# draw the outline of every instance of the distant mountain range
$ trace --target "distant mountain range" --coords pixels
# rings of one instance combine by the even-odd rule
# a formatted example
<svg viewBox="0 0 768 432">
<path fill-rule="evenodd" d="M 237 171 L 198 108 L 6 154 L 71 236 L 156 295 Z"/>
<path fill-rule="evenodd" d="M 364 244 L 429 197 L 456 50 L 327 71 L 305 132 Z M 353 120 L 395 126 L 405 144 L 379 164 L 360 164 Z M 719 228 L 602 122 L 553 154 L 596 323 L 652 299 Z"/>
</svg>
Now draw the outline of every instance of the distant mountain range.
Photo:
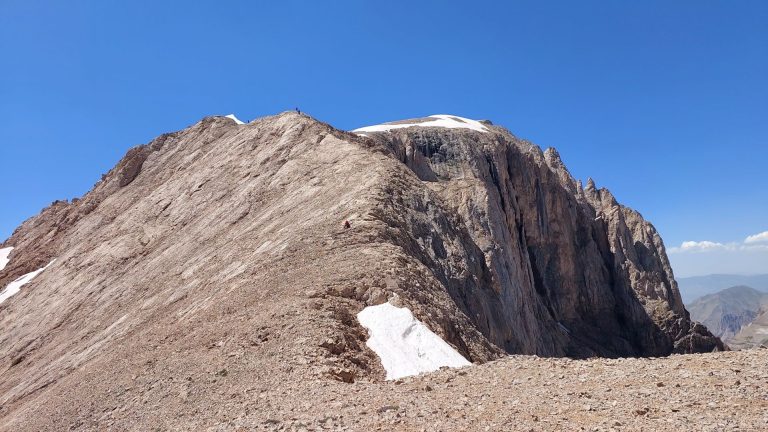
<svg viewBox="0 0 768 432">
<path fill-rule="evenodd" d="M 713 294 L 705 295 L 687 306 L 692 318 L 706 325 L 712 332 L 734 348 L 748 348 L 768 340 L 768 293 L 756 290 L 747 286 L 734 286 Z"/>
<path fill-rule="evenodd" d="M 768 292 L 768 274 L 750 275 L 712 274 L 712 275 L 676 278 L 683 301 L 687 305 L 691 304 L 696 300 L 701 297 L 708 294 L 712 294 L 730 287 L 741 286 L 747 286 L 760 291 Z"/>
<path fill-rule="evenodd" d="M 733 349 L 742 349 L 768 344 L 768 274 L 752 275 L 748 276 L 742 275 L 715 274 L 704 276 L 677 278 L 679 290 L 692 319 L 703 324 Z"/>
</svg>

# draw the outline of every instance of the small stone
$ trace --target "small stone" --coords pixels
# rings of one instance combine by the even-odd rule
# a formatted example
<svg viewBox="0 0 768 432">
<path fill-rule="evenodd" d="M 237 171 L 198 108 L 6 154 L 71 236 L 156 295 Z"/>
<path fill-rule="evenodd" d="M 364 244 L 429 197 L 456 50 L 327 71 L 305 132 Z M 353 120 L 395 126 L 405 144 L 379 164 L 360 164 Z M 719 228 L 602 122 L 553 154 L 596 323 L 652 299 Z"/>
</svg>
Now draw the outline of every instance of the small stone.
<svg viewBox="0 0 768 432">
<path fill-rule="evenodd" d="M 390 411 L 399 409 L 399 406 L 395 405 L 386 405 L 381 407 L 376 411 L 379 413 L 384 413 Z"/>
</svg>

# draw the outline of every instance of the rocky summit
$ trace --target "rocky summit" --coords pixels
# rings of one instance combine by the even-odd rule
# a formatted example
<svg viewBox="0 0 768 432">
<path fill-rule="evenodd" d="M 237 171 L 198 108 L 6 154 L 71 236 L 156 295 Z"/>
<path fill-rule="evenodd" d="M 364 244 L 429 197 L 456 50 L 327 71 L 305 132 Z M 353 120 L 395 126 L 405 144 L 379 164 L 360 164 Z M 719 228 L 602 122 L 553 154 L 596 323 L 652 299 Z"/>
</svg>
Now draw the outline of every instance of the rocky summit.
<svg viewBox="0 0 768 432">
<path fill-rule="evenodd" d="M 329 429 L 468 430 L 480 425 L 494 431 L 519 427 L 546 429 L 597 425 L 604 428 L 689 426 L 683 415 L 714 416 L 711 427 L 764 425 L 766 376 L 749 368 L 765 357 L 763 351 L 671 357 L 665 360 L 620 359 L 722 351 L 728 348 L 702 325 L 692 321 L 683 304 L 659 233 L 636 211 L 621 205 L 607 189 L 574 180 L 553 148 L 545 151 L 490 122 L 440 115 L 343 131 L 301 114 L 289 112 L 244 123 L 232 117 L 208 117 L 182 131 L 166 134 L 132 150 L 81 199 L 58 201 L 24 223 L 1 246 L 0 283 L 0 430 L 274 430 Z M 441 352 L 424 367 L 475 365 L 394 381 L 381 359 L 398 362 L 411 347 L 420 359 L 425 339 Z M 719 397 L 710 406 L 692 393 L 716 394 L 723 385 L 738 399 Z M 360 311 L 388 302 L 383 315 L 364 314 L 372 324 L 361 324 Z M 707 365 L 736 365 L 740 372 L 713 374 Z M 732 408 L 748 417 L 725 421 Z M 401 318 L 386 329 L 388 312 Z M 668 408 L 676 421 L 664 424 Z"/>
</svg>

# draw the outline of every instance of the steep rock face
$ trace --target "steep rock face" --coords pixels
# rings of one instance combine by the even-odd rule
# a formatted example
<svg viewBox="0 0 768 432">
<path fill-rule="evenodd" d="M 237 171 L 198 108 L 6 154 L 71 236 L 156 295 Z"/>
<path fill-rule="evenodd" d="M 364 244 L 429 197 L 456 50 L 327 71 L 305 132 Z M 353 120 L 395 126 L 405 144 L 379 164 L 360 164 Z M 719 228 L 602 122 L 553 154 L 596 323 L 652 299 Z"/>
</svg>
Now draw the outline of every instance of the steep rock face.
<svg viewBox="0 0 768 432">
<path fill-rule="evenodd" d="M 469 300 L 456 299 L 466 313 L 492 342 L 510 352 L 576 356 L 665 355 L 675 352 L 709 351 L 725 347 L 704 328 L 691 322 L 681 300 L 661 239 L 655 229 L 636 212 L 620 205 L 607 189 L 596 189 L 592 180 L 585 189 L 571 177 L 554 148 L 543 152 L 535 145 L 517 139 L 502 128 L 489 126 L 489 132 L 425 127 L 414 127 L 367 135 L 386 146 L 461 216 L 475 244 L 482 250 L 489 274 L 478 275 L 477 279 L 489 280 L 492 288 Z"/>
<path fill-rule="evenodd" d="M 8 266 L 0 272 L 0 285 L 57 260 L 0 307 L 0 430 L 47 430 L 109 428 L 114 420 L 127 429 L 167 428 L 204 429 L 212 424 L 204 415 L 178 417 L 185 412 L 247 411 L 256 394 L 300 395 L 308 388 L 335 380 L 346 382 L 385 377 L 377 358 L 365 347 L 366 333 L 354 317 L 364 306 L 389 301 L 403 306 L 472 362 L 485 362 L 509 353 L 584 356 L 664 355 L 673 352 L 707 351 L 723 346 L 702 327 L 692 325 L 681 302 L 658 234 L 638 214 L 617 204 L 607 191 L 580 187 L 569 175 L 553 150 L 546 153 L 499 128 L 488 126 L 490 132 L 437 128 L 407 128 L 363 137 L 340 130 L 293 112 L 241 124 L 223 117 L 212 117 L 133 149 L 83 199 L 56 203 L 20 226 L 1 247 L 14 246 Z M 268 403 L 259 409 L 268 416 Z"/>
</svg>

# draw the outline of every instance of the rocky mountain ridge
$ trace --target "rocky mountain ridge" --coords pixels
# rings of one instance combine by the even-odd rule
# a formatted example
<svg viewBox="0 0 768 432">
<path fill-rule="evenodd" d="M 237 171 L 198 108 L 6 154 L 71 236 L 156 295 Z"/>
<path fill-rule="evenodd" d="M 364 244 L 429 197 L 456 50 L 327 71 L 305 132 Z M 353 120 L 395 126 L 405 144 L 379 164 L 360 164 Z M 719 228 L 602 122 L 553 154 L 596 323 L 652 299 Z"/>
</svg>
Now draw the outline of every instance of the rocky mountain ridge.
<svg viewBox="0 0 768 432">
<path fill-rule="evenodd" d="M 0 247 L 13 247 L 7 266 L 0 273 L 0 286 L 52 263 L 0 307 L 0 430 L 79 429 L 100 416 L 142 426 L 142 409 L 191 425 L 201 420 L 183 413 L 198 413 L 213 402 L 246 415 L 254 395 L 228 392 L 220 385 L 236 380 L 264 383 L 289 396 L 296 381 L 321 386 L 329 380 L 346 383 L 382 380 L 385 374 L 375 354 L 365 347 L 367 335 L 354 315 L 364 307 L 391 300 L 409 308 L 417 318 L 473 363 L 487 362 L 509 353 L 581 357 L 658 356 L 725 349 L 721 342 L 702 326 L 692 322 L 684 308 L 659 234 L 640 214 L 619 204 L 609 191 L 574 181 L 553 148 L 545 151 L 486 121 L 480 129 L 414 126 L 362 134 L 341 131 L 304 115 L 286 113 L 241 124 L 227 117 L 209 117 L 182 131 L 163 135 L 146 145 L 133 148 L 86 196 L 72 202 L 56 202 L 23 224 Z"/>
</svg>

